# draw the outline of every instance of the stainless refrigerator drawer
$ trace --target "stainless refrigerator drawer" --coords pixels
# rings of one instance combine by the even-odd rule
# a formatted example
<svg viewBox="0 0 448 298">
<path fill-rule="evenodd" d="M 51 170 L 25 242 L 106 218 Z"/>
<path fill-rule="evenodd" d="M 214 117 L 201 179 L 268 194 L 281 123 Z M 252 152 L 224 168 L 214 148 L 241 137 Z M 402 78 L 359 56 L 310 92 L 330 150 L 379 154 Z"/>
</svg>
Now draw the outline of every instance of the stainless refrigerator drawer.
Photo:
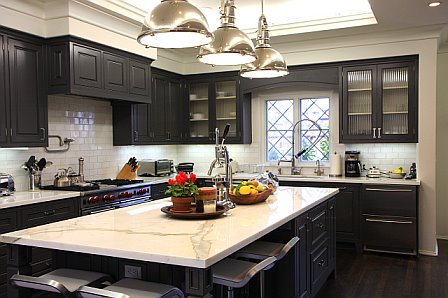
<svg viewBox="0 0 448 298">
<path fill-rule="evenodd" d="M 363 214 L 362 219 L 362 236 L 365 251 L 376 251 L 391 252 L 415 255 L 417 254 L 417 236 L 416 219 L 412 217 L 382 216 Z"/>
</svg>

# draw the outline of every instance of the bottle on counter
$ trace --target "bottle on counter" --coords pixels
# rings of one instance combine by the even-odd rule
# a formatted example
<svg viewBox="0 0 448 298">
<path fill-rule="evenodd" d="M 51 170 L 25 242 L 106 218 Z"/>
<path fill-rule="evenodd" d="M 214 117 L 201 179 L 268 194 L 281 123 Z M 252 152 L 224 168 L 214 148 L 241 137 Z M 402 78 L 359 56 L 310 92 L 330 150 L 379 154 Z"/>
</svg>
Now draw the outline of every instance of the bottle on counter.
<svg viewBox="0 0 448 298">
<path fill-rule="evenodd" d="M 216 212 L 216 208 L 217 190 L 215 187 L 200 187 L 202 188 L 198 188 L 198 194 L 196 197 L 196 212 L 201 213 L 211 213 Z"/>
</svg>

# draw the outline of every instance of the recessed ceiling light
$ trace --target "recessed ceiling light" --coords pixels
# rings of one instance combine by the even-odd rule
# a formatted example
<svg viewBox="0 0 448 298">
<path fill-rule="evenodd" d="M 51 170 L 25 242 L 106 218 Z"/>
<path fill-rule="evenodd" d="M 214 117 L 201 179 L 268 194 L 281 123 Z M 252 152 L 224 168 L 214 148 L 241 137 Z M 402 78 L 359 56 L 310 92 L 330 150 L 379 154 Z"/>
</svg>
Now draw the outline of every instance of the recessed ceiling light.
<svg viewBox="0 0 448 298">
<path fill-rule="evenodd" d="M 441 3 L 440 1 L 434 1 L 427 4 L 429 5 L 427 6 L 432 7 L 436 7 L 442 4 Z"/>
</svg>

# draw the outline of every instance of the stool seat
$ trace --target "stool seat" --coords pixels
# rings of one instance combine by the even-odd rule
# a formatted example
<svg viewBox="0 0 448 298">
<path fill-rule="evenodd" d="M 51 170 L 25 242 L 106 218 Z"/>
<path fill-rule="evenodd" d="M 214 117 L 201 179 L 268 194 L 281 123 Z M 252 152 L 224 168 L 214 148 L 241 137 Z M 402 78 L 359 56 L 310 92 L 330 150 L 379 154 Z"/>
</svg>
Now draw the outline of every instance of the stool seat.
<svg viewBox="0 0 448 298">
<path fill-rule="evenodd" d="M 181 290 L 173 286 L 165 284 L 134 279 L 125 278 L 113 284 L 102 289 L 86 286 L 79 288 L 77 292 L 78 297 L 87 298 L 97 298 L 101 297 L 120 298 L 169 298 L 173 297 L 184 298 L 184 295 Z"/>
<path fill-rule="evenodd" d="M 299 240 L 300 239 L 296 236 L 289 240 L 286 244 L 282 243 L 271 242 L 258 240 L 246 246 L 235 253 L 234 257 L 241 257 L 256 260 L 262 260 L 268 257 L 272 256 L 276 257 L 277 261 L 281 260 L 289 251 L 290 249 L 294 247 Z"/>
<path fill-rule="evenodd" d="M 233 288 L 240 288 L 246 285 L 251 279 L 254 276 L 259 272 L 270 266 L 275 262 L 276 258 L 274 257 L 269 257 L 258 263 L 255 263 L 237 259 L 227 258 L 219 262 L 212 266 L 213 280 L 214 283 L 226 286 L 228 287 L 228 297 L 233 297 Z"/>
<path fill-rule="evenodd" d="M 27 288 L 49 292 L 59 293 L 66 297 L 73 297 L 76 290 L 82 286 L 95 283 L 96 284 L 100 284 L 106 281 L 113 281 L 111 277 L 107 274 L 96 272 L 72 269 L 63 268 L 57 269 L 41 276 L 37 277 L 15 274 L 10 278 L 10 282 L 13 286 Z"/>
</svg>

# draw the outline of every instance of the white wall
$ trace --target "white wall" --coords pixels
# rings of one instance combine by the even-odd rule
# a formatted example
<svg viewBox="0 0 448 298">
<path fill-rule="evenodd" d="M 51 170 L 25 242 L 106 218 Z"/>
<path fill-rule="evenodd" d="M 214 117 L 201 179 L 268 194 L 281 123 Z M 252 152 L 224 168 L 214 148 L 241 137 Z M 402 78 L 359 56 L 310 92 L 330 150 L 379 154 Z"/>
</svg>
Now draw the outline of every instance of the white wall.
<svg viewBox="0 0 448 298">
<path fill-rule="evenodd" d="M 448 184 L 446 179 L 447 175 L 448 163 L 447 151 L 448 145 L 448 63 L 448 49 L 444 49 L 446 50 L 438 54 L 437 69 L 437 150 L 436 154 L 437 192 L 437 234 L 438 238 L 448 239 L 448 218 L 447 214 L 448 206 Z"/>
</svg>

